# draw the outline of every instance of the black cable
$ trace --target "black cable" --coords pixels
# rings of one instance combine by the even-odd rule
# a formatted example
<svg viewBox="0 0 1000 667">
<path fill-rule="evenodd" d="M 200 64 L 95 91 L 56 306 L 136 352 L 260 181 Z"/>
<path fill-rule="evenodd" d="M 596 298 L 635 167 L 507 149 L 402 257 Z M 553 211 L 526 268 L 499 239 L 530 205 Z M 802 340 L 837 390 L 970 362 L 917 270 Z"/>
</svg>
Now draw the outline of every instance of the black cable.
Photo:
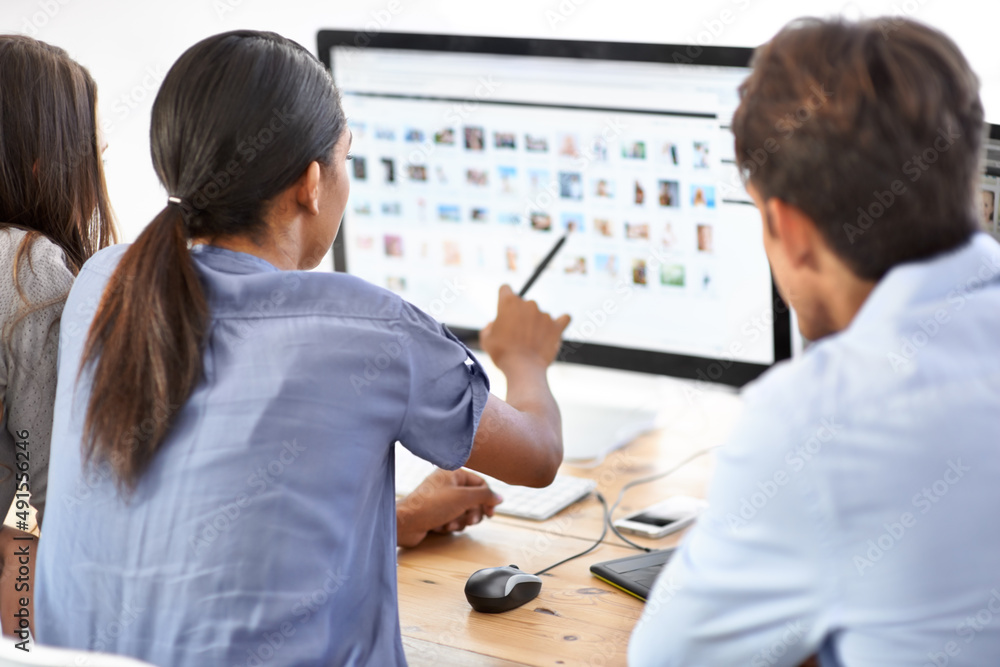
<svg viewBox="0 0 1000 667">
<path fill-rule="evenodd" d="M 601 504 L 603 508 L 602 520 L 603 528 L 602 533 L 595 543 L 585 550 L 562 560 L 535 573 L 536 576 L 540 575 L 571 560 L 581 557 L 589 553 L 595 549 L 601 544 L 607 533 L 607 528 L 609 524 L 608 517 L 609 515 L 607 502 L 601 493 L 595 491 L 595 496 Z"/>
<path fill-rule="evenodd" d="M 657 549 L 642 546 L 624 537 L 613 524 L 612 515 L 622 500 L 626 491 L 636 486 L 661 479 L 675 472 L 692 461 L 709 452 L 719 447 L 718 445 L 703 449 L 690 456 L 669 470 L 635 480 L 624 485 L 621 489 L 615 502 L 611 507 L 607 514 L 607 522 L 614 534 L 625 543 L 630 546 L 648 553 Z"/>
<path fill-rule="evenodd" d="M 643 546 L 632 541 L 621 534 L 610 518 L 611 511 L 609 514 L 608 524 L 613 532 L 618 538 L 629 546 L 648 553 L 657 549 L 655 549 Z M 617 505 L 617 504 L 612 508 L 612 512 Z"/>
<path fill-rule="evenodd" d="M 562 560 L 535 573 L 536 577 L 570 561 L 588 554 L 599 546 L 605 538 L 609 525 L 616 536 L 631 547 L 647 552 L 651 552 L 655 550 L 635 543 L 621 535 L 612 522 L 612 514 L 621 502 L 626 491 L 636 486 L 661 479 L 675 472 L 686 464 L 719 447 L 715 446 L 698 451 L 669 470 L 630 482 L 623 486 L 614 504 L 609 509 L 606 500 L 600 492 L 594 491 L 596 497 L 603 507 L 602 533 L 595 543 L 585 550 Z"/>
</svg>

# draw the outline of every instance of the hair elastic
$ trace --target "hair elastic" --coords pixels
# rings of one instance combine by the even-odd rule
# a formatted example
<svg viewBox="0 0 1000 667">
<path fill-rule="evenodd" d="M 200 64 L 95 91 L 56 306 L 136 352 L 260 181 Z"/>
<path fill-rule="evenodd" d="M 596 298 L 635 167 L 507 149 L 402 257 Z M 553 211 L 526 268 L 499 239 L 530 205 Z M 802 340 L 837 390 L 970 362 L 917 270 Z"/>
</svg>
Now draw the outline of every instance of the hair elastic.
<svg viewBox="0 0 1000 667">
<path fill-rule="evenodd" d="M 186 199 L 173 195 L 168 197 L 168 202 L 167 206 L 174 205 L 178 206 L 181 210 L 183 223 L 188 229 L 193 223 L 193 219 L 196 215 L 196 211 Z"/>
<path fill-rule="evenodd" d="M 186 219 L 195 215 L 195 209 L 186 199 L 176 196 L 168 196 L 168 205 L 176 205 L 180 207 Z"/>
</svg>

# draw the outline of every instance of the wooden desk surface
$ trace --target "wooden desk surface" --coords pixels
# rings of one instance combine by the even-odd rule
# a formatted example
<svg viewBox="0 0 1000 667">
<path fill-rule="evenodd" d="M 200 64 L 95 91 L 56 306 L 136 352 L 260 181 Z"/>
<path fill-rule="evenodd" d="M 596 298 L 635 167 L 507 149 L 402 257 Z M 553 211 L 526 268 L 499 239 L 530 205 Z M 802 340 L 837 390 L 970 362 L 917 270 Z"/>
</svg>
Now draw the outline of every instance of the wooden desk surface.
<svg viewBox="0 0 1000 667">
<path fill-rule="evenodd" d="M 610 531 L 602 544 L 592 552 L 542 575 L 543 585 L 538 597 L 520 608 L 501 614 L 483 614 L 473 611 L 463 595 L 467 577 L 481 568 L 512 564 L 532 573 L 590 546 L 601 532 L 602 508 L 591 496 L 543 523 L 498 516 L 455 536 L 433 536 L 417 549 L 398 552 L 399 605 L 402 634 L 408 661 L 415 667 L 447 665 L 469 666 L 550 665 L 625 665 L 629 635 L 642 610 L 643 603 L 590 575 L 590 564 L 640 553 L 622 544 Z M 698 403 L 663 430 L 644 436 L 609 457 L 599 466 L 587 469 L 564 464 L 561 473 L 597 479 L 598 489 L 611 505 L 625 483 L 672 467 L 694 452 L 724 442 L 739 412 L 738 397 L 712 397 L 712 408 Z M 675 494 L 703 496 L 715 462 L 711 453 L 694 460 L 667 478 L 631 489 L 615 514 L 616 518 Z M 659 549 L 676 545 L 680 534 L 659 540 L 635 539 L 639 543 Z"/>
</svg>

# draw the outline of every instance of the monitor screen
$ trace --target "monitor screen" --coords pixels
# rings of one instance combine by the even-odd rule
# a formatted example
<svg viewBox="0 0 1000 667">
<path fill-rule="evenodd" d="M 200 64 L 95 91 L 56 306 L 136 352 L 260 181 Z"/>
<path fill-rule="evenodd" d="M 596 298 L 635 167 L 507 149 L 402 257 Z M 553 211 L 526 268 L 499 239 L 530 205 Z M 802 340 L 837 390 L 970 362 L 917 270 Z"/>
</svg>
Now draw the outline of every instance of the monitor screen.
<svg viewBox="0 0 1000 667">
<path fill-rule="evenodd" d="M 789 314 L 775 292 L 761 239 L 760 217 L 739 180 L 729 125 L 751 52 L 747 49 L 380 33 L 362 42 L 354 32 L 321 31 L 319 53 L 334 74 L 353 135 L 350 201 L 334 252 L 336 267 L 397 292 L 462 335 L 473 335 L 495 316 L 498 286 L 508 283 L 517 291 L 561 236 L 568 233 L 566 242 L 527 295 L 549 313 L 572 315 L 560 359 L 741 385 L 789 354 Z"/>
</svg>

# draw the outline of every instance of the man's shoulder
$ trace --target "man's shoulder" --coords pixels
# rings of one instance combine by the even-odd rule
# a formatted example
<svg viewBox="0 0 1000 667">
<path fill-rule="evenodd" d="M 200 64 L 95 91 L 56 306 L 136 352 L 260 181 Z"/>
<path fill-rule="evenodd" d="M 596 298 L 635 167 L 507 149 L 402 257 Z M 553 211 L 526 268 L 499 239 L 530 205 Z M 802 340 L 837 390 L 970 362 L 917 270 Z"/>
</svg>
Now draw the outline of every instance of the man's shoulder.
<svg viewBox="0 0 1000 667">
<path fill-rule="evenodd" d="M 801 413 L 819 401 L 826 399 L 839 383 L 839 377 L 844 371 L 850 360 L 844 349 L 836 340 L 825 340 L 813 345 L 802 356 L 781 362 L 744 389 L 743 397 L 748 409 L 772 409 L 783 412 L 788 411 L 790 417 Z"/>
</svg>

